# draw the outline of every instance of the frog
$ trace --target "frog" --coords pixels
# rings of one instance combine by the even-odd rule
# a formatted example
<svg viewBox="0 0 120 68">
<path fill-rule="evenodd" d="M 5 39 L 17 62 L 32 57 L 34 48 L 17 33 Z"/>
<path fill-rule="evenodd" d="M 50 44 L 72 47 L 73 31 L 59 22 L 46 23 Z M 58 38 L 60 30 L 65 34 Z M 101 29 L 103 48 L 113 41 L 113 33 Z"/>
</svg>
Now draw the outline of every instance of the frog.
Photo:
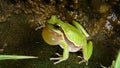
<svg viewBox="0 0 120 68">
<path fill-rule="evenodd" d="M 52 15 L 50 19 L 47 20 L 46 28 L 45 26 L 42 31 L 42 36 L 45 42 L 49 44 L 50 45 L 59 45 L 63 50 L 63 54 L 61 55 L 57 53 L 58 57 L 54 58 L 51 58 L 49 59 L 55 61 L 54 64 L 57 64 L 62 62 L 68 59 L 69 57 L 69 52 L 78 52 L 80 50 L 82 51 L 83 57 L 82 55 L 83 60 L 79 62 L 79 64 L 83 62 L 89 63 L 88 62 L 88 61 L 90 58 L 92 54 L 93 50 L 93 45 L 92 41 L 89 40 L 89 42 L 87 38 L 91 37 L 90 36 L 84 28 L 80 23 L 74 20 L 73 19 L 72 24 L 65 22 L 64 22 L 60 19 L 56 17 L 58 16 Z"/>
</svg>

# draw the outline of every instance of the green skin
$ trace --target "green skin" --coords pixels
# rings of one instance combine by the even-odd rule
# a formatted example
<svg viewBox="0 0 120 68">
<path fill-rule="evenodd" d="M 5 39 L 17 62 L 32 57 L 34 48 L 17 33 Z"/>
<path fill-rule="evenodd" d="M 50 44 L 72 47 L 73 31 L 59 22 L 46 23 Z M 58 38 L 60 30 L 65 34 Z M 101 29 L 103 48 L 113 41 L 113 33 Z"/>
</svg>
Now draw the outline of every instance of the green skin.
<svg viewBox="0 0 120 68">
<path fill-rule="evenodd" d="M 67 59 L 68 59 L 69 55 L 69 52 L 73 52 L 69 49 L 71 47 L 73 51 L 74 50 L 76 49 L 75 53 L 77 51 L 78 51 L 77 49 L 82 49 L 83 55 L 83 61 L 81 61 L 78 63 L 84 62 L 88 62 L 88 61 L 90 58 L 92 54 L 93 48 L 92 43 L 90 40 L 87 44 L 87 37 L 89 37 L 89 35 L 85 30 L 78 22 L 74 21 L 72 23 L 74 24 L 72 25 L 68 23 L 65 23 L 59 19 L 57 19 L 57 17 L 53 15 L 54 16 L 50 16 L 52 17 L 47 21 L 48 23 L 47 27 L 54 32 L 59 34 L 59 36 L 60 34 L 62 39 L 59 40 L 58 45 L 60 45 L 63 49 L 63 55 L 59 56 L 61 57 L 55 58 L 50 58 L 50 60 L 59 60 L 53 63 L 56 64 L 61 62 Z M 56 29 L 55 30 L 54 25 L 56 25 L 60 27 L 60 29 Z M 73 48 L 69 45 L 71 44 L 67 44 L 70 42 L 73 46 L 74 46 Z M 67 40 L 68 41 L 69 41 L 68 43 L 67 41 L 66 43 L 66 38 Z M 78 48 L 75 48 L 76 47 Z"/>
</svg>

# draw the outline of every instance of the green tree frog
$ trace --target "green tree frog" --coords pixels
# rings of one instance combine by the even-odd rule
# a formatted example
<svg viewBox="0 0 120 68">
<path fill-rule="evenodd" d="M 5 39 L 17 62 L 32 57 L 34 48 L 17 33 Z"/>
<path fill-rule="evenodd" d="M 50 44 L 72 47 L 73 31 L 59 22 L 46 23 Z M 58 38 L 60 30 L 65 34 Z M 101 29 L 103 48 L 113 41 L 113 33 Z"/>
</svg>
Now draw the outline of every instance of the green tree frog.
<svg viewBox="0 0 120 68">
<path fill-rule="evenodd" d="M 55 58 L 50 58 L 50 60 L 55 60 L 57 61 L 53 63 L 56 64 L 68 59 L 69 55 L 69 52 L 76 52 L 80 50 L 81 48 L 82 50 L 83 56 L 83 60 L 78 63 L 85 62 L 87 62 L 90 58 L 92 54 L 93 49 L 92 42 L 93 41 L 89 41 L 87 44 L 87 37 L 89 37 L 89 35 L 82 26 L 82 24 L 81 26 L 78 22 L 74 21 L 72 23 L 74 24 L 72 25 L 68 23 L 66 23 L 62 21 L 55 16 L 53 15 L 47 22 L 46 28 L 45 26 L 42 31 L 42 36 L 45 42 L 51 45 L 60 45 L 61 48 L 63 48 L 63 55 L 59 55 L 59 57 Z M 57 28 L 58 27 L 60 28 Z"/>
</svg>

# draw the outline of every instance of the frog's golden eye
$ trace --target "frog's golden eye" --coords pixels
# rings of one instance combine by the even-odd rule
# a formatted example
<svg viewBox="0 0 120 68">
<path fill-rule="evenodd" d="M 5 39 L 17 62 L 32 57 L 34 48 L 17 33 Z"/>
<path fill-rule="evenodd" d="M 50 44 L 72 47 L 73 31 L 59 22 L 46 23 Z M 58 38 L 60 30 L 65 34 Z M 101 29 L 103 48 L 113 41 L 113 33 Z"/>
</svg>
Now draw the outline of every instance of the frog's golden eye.
<svg viewBox="0 0 120 68">
<path fill-rule="evenodd" d="M 45 42 L 51 45 L 55 45 L 59 44 L 59 42 L 61 39 L 61 35 L 46 27 L 44 28 L 43 28 L 42 32 L 42 36 Z"/>
</svg>

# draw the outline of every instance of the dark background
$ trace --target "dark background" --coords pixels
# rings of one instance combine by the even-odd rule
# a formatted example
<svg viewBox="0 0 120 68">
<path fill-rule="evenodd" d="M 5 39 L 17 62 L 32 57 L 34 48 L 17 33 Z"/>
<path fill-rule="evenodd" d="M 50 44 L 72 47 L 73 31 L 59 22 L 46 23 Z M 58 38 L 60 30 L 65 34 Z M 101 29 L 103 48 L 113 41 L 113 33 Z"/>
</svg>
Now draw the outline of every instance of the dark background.
<svg viewBox="0 0 120 68">
<path fill-rule="evenodd" d="M 120 1 L 114 0 L 86 0 L 36 0 L 32 1 L 28 0 L 0 0 L 0 54 L 19 55 L 27 55 L 36 56 L 40 57 L 37 59 L 17 60 L 8 60 L 0 61 L 0 68 L 86 68 L 84 67 L 93 68 L 101 68 L 101 66 L 99 65 L 107 66 L 107 67 L 111 65 L 113 60 L 115 60 L 119 49 L 120 47 L 120 19 L 119 12 L 120 14 Z M 46 43 L 44 41 L 42 38 L 41 34 L 42 28 L 37 30 L 34 30 L 38 27 L 41 26 L 41 27 L 45 26 L 46 20 L 50 18 L 51 15 L 55 15 L 59 17 L 62 20 L 71 23 L 72 20 L 75 20 L 79 22 L 83 25 L 90 35 L 93 42 L 94 49 L 93 52 L 92 56 L 89 61 L 89 65 L 85 65 L 85 63 L 79 64 L 78 63 L 80 60 L 77 56 L 81 55 L 81 52 L 74 53 L 70 53 L 69 59 L 56 65 L 53 64 L 54 61 L 50 61 L 49 58 L 51 57 L 55 57 L 55 53 L 57 52 L 61 54 L 62 54 L 62 49 L 58 46 L 50 46 Z"/>
</svg>

